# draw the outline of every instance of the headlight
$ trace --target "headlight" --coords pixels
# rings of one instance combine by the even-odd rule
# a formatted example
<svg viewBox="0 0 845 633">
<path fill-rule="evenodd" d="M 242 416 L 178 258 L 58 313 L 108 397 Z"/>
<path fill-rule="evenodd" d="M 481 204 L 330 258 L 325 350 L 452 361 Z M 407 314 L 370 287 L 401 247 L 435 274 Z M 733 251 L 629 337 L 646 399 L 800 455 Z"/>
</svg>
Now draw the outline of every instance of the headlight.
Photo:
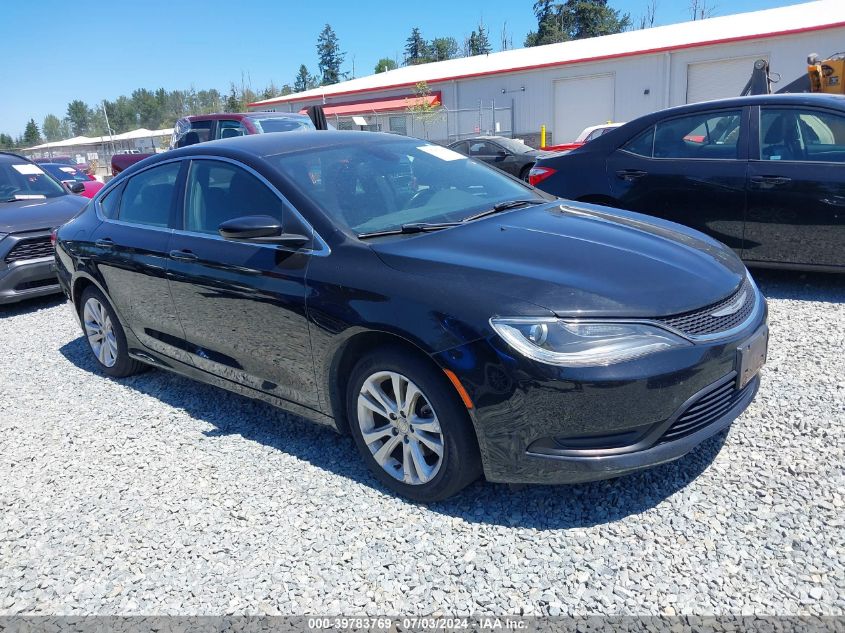
<svg viewBox="0 0 845 633">
<path fill-rule="evenodd" d="M 568 367 L 603 366 L 639 358 L 658 351 L 692 345 L 688 341 L 667 331 L 647 324 L 582 321 L 569 321 L 552 318 L 491 318 L 490 323 L 494 330 L 512 347 L 528 358 L 548 364 Z"/>
</svg>

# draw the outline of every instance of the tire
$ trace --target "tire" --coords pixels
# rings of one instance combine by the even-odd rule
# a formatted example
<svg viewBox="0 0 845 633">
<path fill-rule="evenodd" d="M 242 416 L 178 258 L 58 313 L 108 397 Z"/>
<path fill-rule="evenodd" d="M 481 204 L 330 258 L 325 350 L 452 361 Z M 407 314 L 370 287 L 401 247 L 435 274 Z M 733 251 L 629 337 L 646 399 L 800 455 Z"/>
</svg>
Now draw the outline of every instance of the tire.
<svg viewBox="0 0 845 633">
<path fill-rule="evenodd" d="M 527 183 L 529 182 L 529 173 L 533 165 L 527 165 L 520 171 L 519 178 L 523 181 Z"/>
<path fill-rule="evenodd" d="M 455 390 L 443 374 L 425 360 L 398 348 L 386 348 L 367 355 L 358 362 L 351 372 L 346 395 L 346 405 L 350 431 L 363 458 L 378 480 L 395 493 L 416 501 L 427 503 L 441 500 L 453 495 L 478 478 L 482 471 L 477 441 L 467 412 Z M 399 385 L 403 400 L 409 399 L 414 402 L 396 406 L 394 384 Z M 377 396 L 375 388 L 381 388 Z M 365 441 L 365 429 L 369 437 Z M 385 412 L 392 414 L 392 420 Z"/>
<path fill-rule="evenodd" d="M 101 372 L 112 377 L 120 378 L 139 373 L 147 368 L 144 364 L 129 357 L 125 333 L 111 305 L 102 292 L 90 285 L 82 294 L 79 305 L 79 314 L 83 332 L 89 348 Z"/>
</svg>

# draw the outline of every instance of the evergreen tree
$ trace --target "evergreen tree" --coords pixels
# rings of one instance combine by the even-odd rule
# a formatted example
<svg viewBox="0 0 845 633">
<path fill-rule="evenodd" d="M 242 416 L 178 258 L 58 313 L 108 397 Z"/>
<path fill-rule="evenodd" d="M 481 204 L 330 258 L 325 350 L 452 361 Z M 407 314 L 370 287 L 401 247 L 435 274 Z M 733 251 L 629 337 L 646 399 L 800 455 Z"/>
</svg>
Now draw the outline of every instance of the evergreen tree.
<svg viewBox="0 0 845 633">
<path fill-rule="evenodd" d="M 525 46 L 536 46 L 577 39 L 589 38 L 621 32 L 631 27 L 630 14 L 623 14 L 608 6 L 608 0 L 568 0 L 562 3 L 551 0 L 536 0 L 533 10 L 538 21 L 538 29 L 529 33 L 525 41 Z"/>
<path fill-rule="evenodd" d="M 414 27 L 410 35 L 406 41 L 405 50 L 405 54 L 404 65 L 414 65 L 424 63 L 428 61 L 428 45 L 422 36 L 419 27 Z"/>
<path fill-rule="evenodd" d="M 14 139 L 9 135 L 4 133 L 0 133 L 0 149 L 12 149 L 14 146 Z"/>
<path fill-rule="evenodd" d="M 42 141 L 41 135 L 38 127 L 35 121 L 31 118 L 26 126 L 23 137 L 23 142 L 25 146 L 29 147 L 40 144 Z"/>
<path fill-rule="evenodd" d="M 317 41 L 317 49 L 319 61 L 318 66 L 321 77 L 321 85 L 329 85 L 337 83 L 346 76 L 339 71 L 345 57 L 345 53 L 341 52 L 340 49 L 337 36 L 330 25 L 326 24 Z"/>
<path fill-rule="evenodd" d="M 482 22 L 479 22 L 476 36 L 475 45 L 476 50 L 472 55 L 485 55 L 492 52 L 492 47 L 490 43 L 487 31 Z"/>
<path fill-rule="evenodd" d="M 302 63 L 295 78 L 293 86 L 293 93 L 301 92 L 314 88 L 315 78 L 309 74 L 307 67 Z"/>
</svg>

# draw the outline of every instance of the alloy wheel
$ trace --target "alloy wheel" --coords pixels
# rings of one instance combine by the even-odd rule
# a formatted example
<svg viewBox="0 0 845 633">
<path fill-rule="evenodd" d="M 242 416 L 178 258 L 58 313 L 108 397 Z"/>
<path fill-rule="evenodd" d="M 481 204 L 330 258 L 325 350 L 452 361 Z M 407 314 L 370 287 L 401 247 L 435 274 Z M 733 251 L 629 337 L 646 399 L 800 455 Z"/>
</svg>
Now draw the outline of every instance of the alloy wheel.
<svg viewBox="0 0 845 633">
<path fill-rule="evenodd" d="M 112 322 L 107 310 L 97 298 L 91 297 L 86 302 L 83 309 L 83 322 L 85 331 L 90 347 L 100 363 L 106 367 L 113 367 L 117 361 L 118 353 L 117 343 Z"/>
<path fill-rule="evenodd" d="M 364 442 L 378 465 L 395 479 L 410 485 L 421 485 L 430 481 L 437 475 L 443 462 L 444 440 L 438 418 L 428 399 L 416 384 L 401 374 L 390 371 L 381 371 L 370 375 L 363 383 L 357 401 L 357 416 Z"/>
</svg>

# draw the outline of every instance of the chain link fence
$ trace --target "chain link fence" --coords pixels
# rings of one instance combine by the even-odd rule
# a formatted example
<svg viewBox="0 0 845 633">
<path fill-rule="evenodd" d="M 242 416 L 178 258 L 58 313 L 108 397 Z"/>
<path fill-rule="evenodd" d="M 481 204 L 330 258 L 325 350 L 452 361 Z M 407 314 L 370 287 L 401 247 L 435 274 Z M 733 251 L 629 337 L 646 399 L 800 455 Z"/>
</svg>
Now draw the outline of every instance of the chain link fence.
<svg viewBox="0 0 845 633">
<path fill-rule="evenodd" d="M 428 140 L 443 144 L 447 144 L 461 139 L 479 135 L 495 135 L 509 137 L 514 135 L 514 111 L 512 105 L 497 106 L 495 101 L 479 101 L 478 106 L 474 108 L 452 109 L 441 107 L 425 112 L 418 112 L 407 109 L 389 112 L 365 113 L 354 115 L 330 115 L 326 118 L 338 129 L 386 132 Z"/>
</svg>

